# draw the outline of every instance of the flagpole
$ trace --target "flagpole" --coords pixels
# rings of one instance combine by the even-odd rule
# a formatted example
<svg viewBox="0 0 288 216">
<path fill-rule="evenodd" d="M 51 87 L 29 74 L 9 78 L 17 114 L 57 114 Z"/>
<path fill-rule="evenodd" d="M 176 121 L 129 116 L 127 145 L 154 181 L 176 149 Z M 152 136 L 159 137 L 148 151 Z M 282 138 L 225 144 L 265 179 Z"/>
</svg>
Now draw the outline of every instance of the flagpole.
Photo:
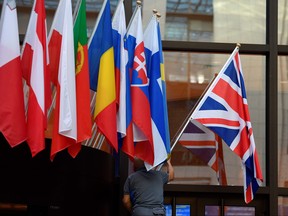
<svg viewBox="0 0 288 216">
<path fill-rule="evenodd" d="M 211 82 L 208 85 L 205 89 L 203 93 L 202 93 L 200 97 L 197 101 L 195 105 L 190 112 L 188 116 L 184 121 L 184 122 L 180 127 L 176 134 L 171 141 L 172 145 L 170 152 L 172 152 L 174 148 L 179 140 L 181 136 L 189 122 L 194 111 L 199 104 L 199 103 L 208 90 L 211 86 L 215 80 L 218 74 L 216 72 L 215 75 Z M 240 43 L 237 43 L 235 48 L 234 51 L 237 49 L 238 49 L 242 46 L 241 45 Z"/>
<path fill-rule="evenodd" d="M 188 124 L 189 124 L 191 116 L 193 113 L 199 102 L 203 97 L 211 85 L 214 81 L 218 74 L 216 72 L 214 76 L 214 77 L 207 86 L 204 91 L 201 95 L 197 101 L 195 105 L 189 113 L 187 117 L 186 117 L 184 121 L 176 133 L 176 134 L 171 141 L 171 143 L 173 143 L 171 148 L 170 149 L 170 153 L 167 159 L 167 160 L 171 158 L 171 155 L 174 148 L 179 140 L 185 129 Z M 157 167 L 157 170 L 161 170 L 163 163 Z"/>
<path fill-rule="evenodd" d="M 141 8 L 142 4 L 143 3 L 139 0 L 137 1 L 137 5 L 133 13 L 128 25 L 127 28 L 126 33 L 127 31 L 126 35 L 127 34 L 130 28 L 132 22 L 131 22 L 135 16 L 136 13 L 139 8 Z"/>
<path fill-rule="evenodd" d="M 56 95 L 57 93 L 56 88 L 54 85 L 52 92 L 53 97 L 52 100 L 51 106 L 49 107 L 47 115 L 47 116 L 48 121 L 50 117 L 53 109 L 54 109 L 56 102 Z"/>
<path fill-rule="evenodd" d="M 199 98 L 196 103 L 195 106 L 193 106 L 192 110 L 189 112 L 188 117 L 185 118 L 184 123 L 183 122 L 176 134 L 171 141 L 172 145 L 170 152 L 172 152 L 175 146 L 179 140 L 186 127 L 189 123 L 191 116 L 198 104 L 206 93 L 209 88 L 214 81 L 218 74 L 216 72 L 214 76 L 214 77 L 210 83 L 207 86 L 204 91 Z"/>
<path fill-rule="evenodd" d="M 75 20 L 79 11 L 80 10 L 78 10 L 80 6 L 80 2 L 83 0 L 77 0 L 74 10 L 73 17 L 73 21 L 75 24 Z"/>
</svg>

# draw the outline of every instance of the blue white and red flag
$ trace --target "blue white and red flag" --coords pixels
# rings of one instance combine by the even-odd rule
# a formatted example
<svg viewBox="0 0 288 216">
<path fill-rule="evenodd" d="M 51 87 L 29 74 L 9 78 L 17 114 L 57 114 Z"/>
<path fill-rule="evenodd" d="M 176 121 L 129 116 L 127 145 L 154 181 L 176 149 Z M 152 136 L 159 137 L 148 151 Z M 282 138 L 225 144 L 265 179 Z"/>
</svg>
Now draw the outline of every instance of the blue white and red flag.
<svg viewBox="0 0 288 216">
<path fill-rule="evenodd" d="M 138 5 L 135 10 L 129 24 L 125 38 L 125 47 L 128 51 L 128 63 L 126 68 L 131 80 L 131 95 L 132 111 L 133 133 L 135 145 L 135 156 L 152 165 L 153 165 L 154 161 L 154 152 L 152 132 L 151 119 L 150 105 L 149 100 L 149 81 L 147 76 L 145 55 L 144 50 L 143 32 L 142 28 L 141 7 L 142 6 Z"/>
<path fill-rule="evenodd" d="M 263 180 L 262 173 L 259 163 L 253 133 L 246 95 L 246 93 L 240 60 L 239 49 L 237 46 L 228 60 L 195 109 L 191 116 L 191 118 L 198 121 L 216 133 L 221 137 L 234 153 L 238 155 L 242 159 L 244 179 L 244 192 L 245 202 L 248 203 L 253 200 L 255 194 Z"/>
<path fill-rule="evenodd" d="M 152 130 L 154 146 L 154 162 L 153 166 L 146 164 L 146 168 L 150 169 L 158 165 L 167 159 L 168 155 L 170 152 L 170 143 L 169 128 L 165 126 L 168 122 L 167 107 L 166 93 L 163 88 L 163 85 L 165 88 L 165 83 L 164 70 L 161 74 L 161 62 L 163 66 L 163 57 L 161 60 L 162 53 L 162 49 L 160 49 L 161 41 L 160 30 L 158 32 L 159 24 L 155 13 L 151 19 L 144 33 L 145 54 L 146 58 L 147 66 L 147 73 L 149 80 L 149 94 L 151 114 L 152 126 Z"/>
<path fill-rule="evenodd" d="M 130 78 L 128 73 L 126 73 L 126 67 L 128 60 L 128 53 L 124 46 L 124 39 L 126 32 L 126 25 L 125 12 L 123 0 L 119 0 L 119 2 L 112 19 L 113 42 L 114 50 L 115 68 L 116 90 L 117 112 L 117 131 L 120 136 L 120 139 L 118 143 L 122 143 L 122 146 L 118 147 L 124 152 L 131 158 L 135 157 L 134 156 L 134 144 L 133 140 L 132 119 L 131 101 L 130 86 Z"/>
</svg>

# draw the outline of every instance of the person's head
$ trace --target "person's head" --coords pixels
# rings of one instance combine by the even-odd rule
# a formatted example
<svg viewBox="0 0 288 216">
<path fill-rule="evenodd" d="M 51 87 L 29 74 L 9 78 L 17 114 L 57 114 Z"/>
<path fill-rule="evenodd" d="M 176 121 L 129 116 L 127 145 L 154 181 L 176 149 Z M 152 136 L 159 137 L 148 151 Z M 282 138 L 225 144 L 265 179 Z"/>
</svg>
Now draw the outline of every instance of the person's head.
<svg viewBox="0 0 288 216">
<path fill-rule="evenodd" d="M 139 158 L 135 157 L 134 158 L 134 169 L 135 171 L 144 166 L 144 161 Z"/>
</svg>

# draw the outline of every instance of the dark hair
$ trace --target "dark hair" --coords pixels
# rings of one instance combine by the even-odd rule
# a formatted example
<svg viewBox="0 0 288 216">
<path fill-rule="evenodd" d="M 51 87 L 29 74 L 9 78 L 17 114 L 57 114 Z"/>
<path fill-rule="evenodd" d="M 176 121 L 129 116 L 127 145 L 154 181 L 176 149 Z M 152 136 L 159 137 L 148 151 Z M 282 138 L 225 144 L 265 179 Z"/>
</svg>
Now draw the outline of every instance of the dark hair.
<svg viewBox="0 0 288 216">
<path fill-rule="evenodd" d="M 134 169 L 135 171 L 144 166 L 144 161 L 139 158 L 135 157 L 134 158 Z"/>
</svg>

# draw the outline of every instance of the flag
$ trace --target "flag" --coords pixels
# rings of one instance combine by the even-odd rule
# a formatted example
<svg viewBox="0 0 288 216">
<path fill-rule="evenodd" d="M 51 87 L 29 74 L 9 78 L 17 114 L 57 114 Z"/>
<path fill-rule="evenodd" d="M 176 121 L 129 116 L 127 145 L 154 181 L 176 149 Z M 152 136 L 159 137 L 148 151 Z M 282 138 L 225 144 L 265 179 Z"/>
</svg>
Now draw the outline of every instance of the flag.
<svg viewBox="0 0 288 216">
<path fill-rule="evenodd" d="M 127 154 L 130 158 L 134 158 L 134 144 L 133 140 L 132 119 L 131 101 L 130 86 L 130 78 L 128 73 L 126 73 L 126 67 L 128 60 L 128 54 L 124 47 L 124 37 L 126 33 L 126 25 L 125 12 L 123 0 L 119 0 L 119 2 L 114 14 L 112 21 L 113 41 L 114 50 L 115 68 L 116 90 L 116 100 L 118 105 L 117 116 L 117 131 L 120 135 L 119 143 L 123 142 L 122 143 L 121 150 Z"/>
<path fill-rule="evenodd" d="M 125 47 L 128 51 L 128 57 L 127 72 L 131 78 L 131 93 L 132 113 L 133 131 L 135 146 L 135 156 L 136 156 L 151 165 L 153 165 L 154 161 L 154 152 L 152 131 L 151 118 L 150 106 L 149 99 L 149 81 L 147 76 L 145 54 L 144 46 L 142 24 L 141 11 L 141 7 L 139 4 L 134 11 L 133 15 L 130 21 L 125 38 Z"/>
<path fill-rule="evenodd" d="M 1 104 L 0 109 L 0 130 L 11 147 L 13 147 L 25 141 L 27 137 L 24 103 L 24 99 L 22 83 L 22 74 L 20 58 L 20 49 L 17 14 L 16 3 L 14 0 L 10 1 L 4 0 L 2 7 L 0 26 L 0 101 Z"/>
<path fill-rule="evenodd" d="M 21 57 L 21 61 L 23 76 L 29 88 L 29 93 L 27 113 L 27 142 L 31 150 L 32 156 L 34 156 L 45 148 L 45 137 L 44 132 L 47 127 L 47 112 L 51 104 L 51 99 L 50 76 L 47 66 L 48 58 L 47 37 L 46 16 L 44 0 L 35 0 L 33 6 L 29 22 L 22 49 Z"/>
<path fill-rule="evenodd" d="M 161 70 L 163 67 L 163 61 L 162 50 L 160 50 L 161 38 L 158 31 L 159 27 L 157 19 L 156 14 L 154 14 L 151 19 L 144 33 L 144 37 L 145 53 L 147 65 L 147 72 L 149 80 L 149 94 L 151 114 L 152 126 L 152 130 L 154 146 L 154 162 L 153 166 L 146 164 L 146 168 L 150 169 L 156 166 L 161 163 L 167 159 L 168 153 L 170 153 L 170 140 L 169 129 L 166 124 L 167 122 L 168 124 L 167 105 L 166 96 L 163 87 L 165 87 L 165 79 L 164 74 Z"/>
<path fill-rule="evenodd" d="M 80 3 L 77 14 L 74 24 L 74 42 L 75 60 L 76 66 L 75 70 L 76 74 L 76 99 L 77 121 L 77 143 L 79 143 L 78 147 L 81 147 L 80 143 L 85 140 L 91 138 L 92 127 L 90 111 L 90 100 L 89 77 L 88 50 L 87 41 L 87 34 L 86 11 L 86 0 L 81 0 Z"/>
<path fill-rule="evenodd" d="M 57 49 L 49 55 L 51 60 L 56 56 L 50 56 L 54 53 L 59 53 L 59 65 L 52 65 L 56 61 L 50 61 L 51 68 L 58 68 L 58 71 L 51 71 L 53 77 L 58 77 L 57 82 L 56 105 L 55 104 L 54 117 L 53 132 L 50 156 L 51 160 L 55 158 L 56 153 L 67 148 L 75 148 L 77 137 L 77 128 L 76 105 L 75 75 L 75 64 L 73 28 L 72 7 L 71 0 L 61 0 L 58 5 L 51 28 L 49 36 L 49 50 Z M 60 44 L 60 47 L 55 47 L 54 44 Z M 77 151 L 71 156 L 76 157 Z"/>
<path fill-rule="evenodd" d="M 170 135 L 169 126 L 168 115 L 167 100 L 166 85 L 165 78 L 164 63 L 164 59 L 162 47 L 161 33 L 160 29 L 160 25 L 159 20 L 157 20 L 158 22 L 157 27 L 158 35 L 158 39 L 160 58 L 160 67 L 161 75 L 162 91 L 164 106 L 163 112 L 164 112 L 165 129 L 166 141 L 165 145 L 168 156 L 170 153 Z"/>
<path fill-rule="evenodd" d="M 227 185 L 226 173 L 225 170 L 223 153 L 222 144 L 222 139 L 216 134 L 195 120 L 191 118 L 188 123 L 185 127 L 182 134 L 180 135 L 179 142 L 180 144 L 188 149 L 199 159 L 211 167 L 216 173 L 218 181 L 221 185 Z"/>
<path fill-rule="evenodd" d="M 216 137 L 216 160 L 212 166 L 211 166 L 214 171 L 215 169 L 216 175 L 217 173 L 217 178 L 220 185 L 227 185 L 227 180 L 225 166 L 224 159 L 223 146 L 222 139 L 216 134 L 215 133 Z"/>
<path fill-rule="evenodd" d="M 116 117 L 116 96 L 114 58 L 112 28 L 110 6 L 110 0 L 104 0 L 102 7 L 97 19 L 96 24 L 91 37 L 89 38 L 88 47 L 89 68 L 90 76 L 90 89 L 97 92 L 96 94 L 96 98 L 94 114 L 94 119 L 97 125 L 98 129 L 105 137 L 111 146 L 118 152 Z"/>
<path fill-rule="evenodd" d="M 237 46 L 232 54 L 199 103 L 190 117 L 195 119 L 216 133 L 221 137 L 234 153 L 238 155 L 242 159 L 244 180 L 244 192 L 245 202 L 248 203 L 253 200 L 255 194 L 260 185 L 263 180 L 262 173 L 259 163 L 253 133 L 247 101 L 243 75 L 240 60 L 239 49 Z"/>
</svg>

